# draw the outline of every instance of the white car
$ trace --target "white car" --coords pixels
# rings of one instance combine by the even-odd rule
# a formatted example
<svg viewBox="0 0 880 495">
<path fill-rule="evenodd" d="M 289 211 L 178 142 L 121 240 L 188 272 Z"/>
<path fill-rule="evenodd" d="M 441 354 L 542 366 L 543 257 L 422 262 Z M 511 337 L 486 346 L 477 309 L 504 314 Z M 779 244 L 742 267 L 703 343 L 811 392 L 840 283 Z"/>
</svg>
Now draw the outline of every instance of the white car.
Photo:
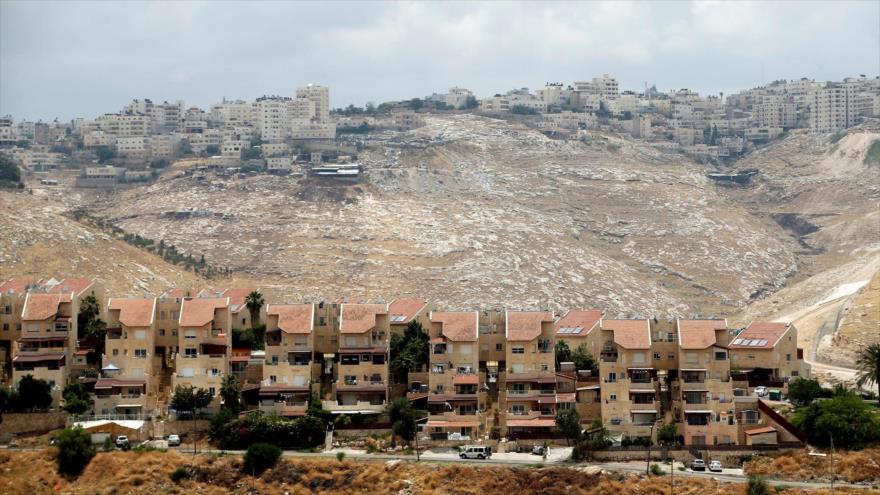
<svg viewBox="0 0 880 495">
<path fill-rule="evenodd" d="M 129 443 L 128 437 L 124 435 L 120 435 L 116 437 L 116 446 L 120 448 Z"/>
<path fill-rule="evenodd" d="M 487 459 L 491 457 L 491 447 L 485 446 L 468 446 L 463 448 L 459 455 L 461 459 Z"/>
<path fill-rule="evenodd" d="M 177 446 L 181 445 L 181 440 L 178 434 L 173 434 L 168 436 L 167 443 L 168 441 L 168 446 Z"/>
<path fill-rule="evenodd" d="M 763 397 L 767 395 L 768 391 L 767 387 L 765 386 L 759 386 L 755 388 L 755 394 L 759 397 Z"/>
<path fill-rule="evenodd" d="M 722 470 L 722 466 L 720 461 L 716 460 L 711 460 L 708 466 L 708 470 L 714 472 L 721 472 Z"/>
</svg>

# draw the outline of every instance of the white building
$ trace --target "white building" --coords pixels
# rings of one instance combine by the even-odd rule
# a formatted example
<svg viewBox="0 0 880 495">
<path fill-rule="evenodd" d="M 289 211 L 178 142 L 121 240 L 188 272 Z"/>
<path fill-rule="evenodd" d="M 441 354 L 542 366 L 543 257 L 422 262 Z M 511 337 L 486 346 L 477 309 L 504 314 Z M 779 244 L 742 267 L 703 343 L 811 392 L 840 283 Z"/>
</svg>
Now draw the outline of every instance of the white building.
<svg viewBox="0 0 880 495">
<path fill-rule="evenodd" d="M 855 125 L 855 116 L 854 93 L 849 85 L 829 83 L 826 87 L 813 92 L 810 107 L 810 127 L 815 132 L 835 132 Z"/>
<path fill-rule="evenodd" d="M 314 85 L 310 84 L 306 86 L 297 88 L 296 93 L 296 97 L 312 101 L 315 105 L 315 118 L 317 123 L 325 123 L 329 122 L 330 109 L 329 94 L 329 88 L 324 86 Z"/>
<path fill-rule="evenodd" d="M 260 136 L 263 141 L 274 142 L 282 141 L 288 137 L 290 123 L 288 113 L 288 109 L 291 99 L 283 97 L 261 97 L 255 103 L 256 115 L 256 128 Z"/>
</svg>

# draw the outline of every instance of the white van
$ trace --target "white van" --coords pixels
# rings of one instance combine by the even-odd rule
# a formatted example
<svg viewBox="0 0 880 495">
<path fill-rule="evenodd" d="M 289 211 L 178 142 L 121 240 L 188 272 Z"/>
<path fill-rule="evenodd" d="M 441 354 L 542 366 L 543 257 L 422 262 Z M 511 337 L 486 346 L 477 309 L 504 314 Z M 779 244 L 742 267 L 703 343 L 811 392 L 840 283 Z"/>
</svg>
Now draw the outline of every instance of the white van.
<svg viewBox="0 0 880 495">
<path fill-rule="evenodd" d="M 487 459 L 491 457 L 491 447 L 485 446 L 467 446 L 463 447 L 460 453 L 460 458 L 465 459 Z"/>
</svg>

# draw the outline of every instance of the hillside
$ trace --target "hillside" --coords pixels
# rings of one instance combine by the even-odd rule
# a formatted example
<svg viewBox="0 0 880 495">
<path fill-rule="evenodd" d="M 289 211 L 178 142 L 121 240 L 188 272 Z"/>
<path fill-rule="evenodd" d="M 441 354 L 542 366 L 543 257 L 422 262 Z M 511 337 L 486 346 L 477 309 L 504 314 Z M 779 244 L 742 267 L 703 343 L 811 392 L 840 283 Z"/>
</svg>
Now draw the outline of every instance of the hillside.
<svg viewBox="0 0 880 495">
<path fill-rule="evenodd" d="M 172 265 L 155 256 L 95 229 L 87 227 L 62 214 L 66 210 L 64 206 L 44 195 L 0 190 L 0 279 L 18 275 L 31 275 L 35 277 L 93 277 L 102 281 L 111 295 L 157 294 L 172 286 L 204 286 L 205 281 L 178 266 Z"/>
<path fill-rule="evenodd" d="M 241 474 L 241 459 L 236 456 L 218 457 L 198 457 L 193 464 L 193 458 L 173 452 L 121 453 L 100 453 L 94 458 L 81 476 L 74 481 L 58 477 L 52 451 L 40 452 L 0 453 L 0 492 L 39 494 L 57 493 L 80 494 L 144 493 L 261 494 L 362 494 L 366 493 L 412 495 L 448 494 L 467 495 L 488 494 L 627 495 L 668 493 L 669 477 L 649 477 L 642 475 L 597 474 L 595 470 L 566 468 L 477 467 L 473 465 L 452 464 L 448 465 L 320 460 L 282 460 L 279 465 L 256 478 Z M 745 485 L 725 484 L 713 480 L 675 477 L 675 493 L 682 495 L 745 495 Z M 170 481 L 170 474 L 178 467 L 187 467 L 190 477 L 178 483 Z M 780 489 L 776 493 L 825 495 L 829 490 Z M 836 493 L 862 493 L 862 489 L 838 489 Z"/>
</svg>

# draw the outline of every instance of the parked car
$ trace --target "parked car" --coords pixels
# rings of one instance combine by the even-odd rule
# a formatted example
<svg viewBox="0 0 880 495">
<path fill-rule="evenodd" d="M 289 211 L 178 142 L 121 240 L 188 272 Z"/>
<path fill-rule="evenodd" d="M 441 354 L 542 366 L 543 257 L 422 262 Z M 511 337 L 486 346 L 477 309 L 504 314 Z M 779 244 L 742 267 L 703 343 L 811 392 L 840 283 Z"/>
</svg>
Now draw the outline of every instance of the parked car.
<svg viewBox="0 0 880 495">
<path fill-rule="evenodd" d="M 694 471 L 705 471 L 706 467 L 705 462 L 701 459 L 694 459 L 691 464 L 691 469 Z"/>
<path fill-rule="evenodd" d="M 54 446 L 58 445 L 58 438 L 54 436 L 51 436 L 49 440 L 49 444 L 52 446 Z"/>
<path fill-rule="evenodd" d="M 765 386 L 759 386 L 755 388 L 755 394 L 759 397 L 763 397 L 767 395 L 768 391 L 767 387 Z"/>
<path fill-rule="evenodd" d="M 532 448 L 531 453 L 532 455 L 536 455 L 543 456 L 545 452 L 545 447 L 540 445 L 536 445 Z"/>
<path fill-rule="evenodd" d="M 491 457 L 491 448 L 487 446 L 465 446 L 460 453 L 460 458 L 465 459 L 487 459 Z"/>
<path fill-rule="evenodd" d="M 126 445 L 129 444 L 129 440 L 126 435 L 120 435 L 116 437 L 116 446 L 121 448 Z"/>
<path fill-rule="evenodd" d="M 722 466 L 720 461 L 716 460 L 711 460 L 708 466 L 708 470 L 714 472 L 721 472 L 722 470 Z"/>
<path fill-rule="evenodd" d="M 167 440 L 168 444 L 168 446 L 177 446 L 181 445 L 181 440 L 178 434 L 173 434 L 168 436 Z"/>
</svg>

